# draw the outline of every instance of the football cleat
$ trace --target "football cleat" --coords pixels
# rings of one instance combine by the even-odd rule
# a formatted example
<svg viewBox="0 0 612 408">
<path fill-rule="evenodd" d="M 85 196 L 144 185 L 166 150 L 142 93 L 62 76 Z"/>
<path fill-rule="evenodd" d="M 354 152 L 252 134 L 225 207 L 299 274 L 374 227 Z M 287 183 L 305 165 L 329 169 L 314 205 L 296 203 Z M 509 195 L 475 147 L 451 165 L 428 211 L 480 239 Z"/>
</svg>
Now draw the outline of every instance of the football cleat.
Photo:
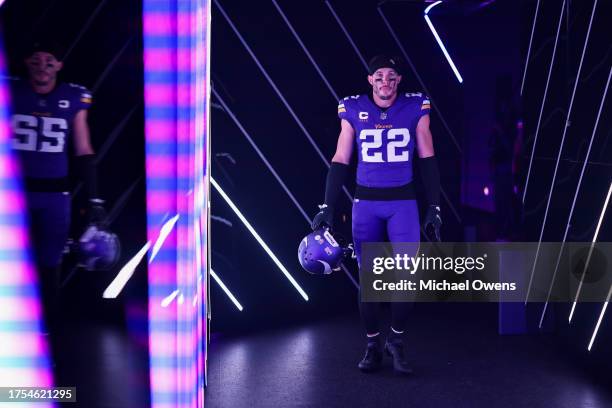
<svg viewBox="0 0 612 408">
<path fill-rule="evenodd" d="M 358 367 L 361 371 L 367 373 L 376 371 L 381 368 L 383 355 L 380 345 L 380 341 L 369 341 L 367 346 L 365 355 L 361 361 L 359 362 Z"/>
<path fill-rule="evenodd" d="M 393 340 L 387 340 L 384 347 L 386 354 L 392 358 L 394 371 L 399 374 L 407 375 L 413 373 L 412 369 L 409 365 L 406 359 L 404 354 L 403 343 L 400 339 L 395 339 Z"/>
</svg>

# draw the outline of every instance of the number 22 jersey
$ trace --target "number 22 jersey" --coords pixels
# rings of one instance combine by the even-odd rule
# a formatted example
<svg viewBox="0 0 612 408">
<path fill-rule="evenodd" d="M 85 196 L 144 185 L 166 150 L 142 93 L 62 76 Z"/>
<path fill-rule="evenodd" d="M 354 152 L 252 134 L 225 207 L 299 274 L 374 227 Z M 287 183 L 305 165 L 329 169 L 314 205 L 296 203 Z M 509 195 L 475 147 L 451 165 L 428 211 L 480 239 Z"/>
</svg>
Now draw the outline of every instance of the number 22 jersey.
<svg viewBox="0 0 612 408">
<path fill-rule="evenodd" d="M 12 129 L 13 133 L 12 148 L 19 153 L 23 176 L 29 178 L 62 178 L 68 176 L 67 141 L 73 131 L 73 121 L 77 113 L 83 109 L 90 109 L 92 94 L 85 88 L 79 85 L 64 83 L 58 83 L 54 89 L 47 94 L 39 94 L 34 91 L 27 80 L 13 79 L 11 83 L 12 111 Z"/>
<path fill-rule="evenodd" d="M 416 128 L 419 119 L 430 112 L 430 100 L 421 93 L 398 94 L 393 104 L 387 109 L 380 108 L 366 95 L 346 97 L 339 102 L 338 109 L 338 118 L 347 120 L 354 128 L 357 147 L 358 162 L 357 169 L 357 184 L 366 187 L 382 188 L 397 187 L 411 183 L 413 176 L 413 169 L 412 164 L 415 144 Z"/>
</svg>

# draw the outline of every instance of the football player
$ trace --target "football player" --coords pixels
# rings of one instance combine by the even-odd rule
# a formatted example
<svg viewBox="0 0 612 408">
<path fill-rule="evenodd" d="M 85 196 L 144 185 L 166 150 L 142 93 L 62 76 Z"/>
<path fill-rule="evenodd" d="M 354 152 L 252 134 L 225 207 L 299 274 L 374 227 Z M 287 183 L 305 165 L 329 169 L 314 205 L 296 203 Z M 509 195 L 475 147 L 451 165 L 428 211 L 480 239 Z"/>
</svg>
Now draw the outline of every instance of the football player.
<svg viewBox="0 0 612 408">
<path fill-rule="evenodd" d="M 398 86 L 402 79 L 399 61 L 395 58 L 379 54 L 368 63 L 369 70 L 368 81 L 373 90 L 370 94 L 347 97 L 339 102 L 338 115 L 341 121 L 341 130 L 326 182 L 325 201 L 313 221 L 312 229 L 317 229 L 325 224 L 332 227 L 334 208 L 347 175 L 349 162 L 356 142 L 358 160 L 356 180 L 357 184 L 352 212 L 352 232 L 357 260 L 360 265 L 361 246 L 362 242 L 420 242 L 420 227 L 417 204 L 413 184 L 413 167 L 415 148 L 419 156 L 419 164 L 426 192 L 425 202 L 427 206 L 425 226 L 439 241 L 439 231 L 441 224 L 439 201 L 440 191 L 440 175 L 435 157 L 430 126 L 430 102 L 426 96 L 420 93 L 398 93 Z M 381 343 L 378 310 L 380 305 L 375 302 L 360 302 L 360 310 L 367 337 L 366 354 L 357 366 L 364 372 L 374 371 L 381 366 L 383 348 Z M 383 349 L 392 356 L 394 368 L 398 373 L 407 374 L 412 371 L 404 356 L 402 335 L 406 329 L 408 313 L 410 304 L 395 301 L 391 306 L 391 327 Z"/>
<path fill-rule="evenodd" d="M 94 153 L 91 143 L 87 115 L 92 102 L 92 94 L 85 88 L 75 84 L 63 83 L 58 80 L 58 74 L 63 67 L 61 50 L 55 43 L 37 42 L 28 51 L 24 62 L 28 73 L 28 79 L 15 79 L 11 81 L 12 107 L 12 147 L 19 157 L 25 187 L 30 227 L 30 236 L 34 258 L 41 282 L 44 308 L 48 327 L 53 325 L 56 312 L 61 258 L 69 232 L 71 200 L 68 182 L 68 142 L 74 146 L 78 174 L 84 183 L 92 207 L 99 204 L 96 193 Z"/>
</svg>

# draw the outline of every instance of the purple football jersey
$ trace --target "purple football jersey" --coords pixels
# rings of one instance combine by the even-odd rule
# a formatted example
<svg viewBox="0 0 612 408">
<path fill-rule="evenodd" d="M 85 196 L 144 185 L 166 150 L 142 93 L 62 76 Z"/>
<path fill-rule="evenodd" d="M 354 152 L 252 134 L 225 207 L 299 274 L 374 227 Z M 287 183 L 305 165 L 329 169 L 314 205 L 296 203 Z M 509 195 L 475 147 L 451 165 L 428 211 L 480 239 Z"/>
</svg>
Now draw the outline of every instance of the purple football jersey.
<svg viewBox="0 0 612 408">
<path fill-rule="evenodd" d="M 416 127 L 420 118 L 430 112 L 430 101 L 426 96 L 420 93 L 407 93 L 398 95 L 393 105 L 384 110 L 379 107 L 366 95 L 362 95 L 347 97 L 340 101 L 338 107 L 338 115 L 340 119 L 345 119 L 354 127 L 357 146 L 358 163 L 357 170 L 357 184 L 368 187 L 397 187 L 411 182 L 413 177 L 413 170 L 412 166 L 415 143 Z"/>
<path fill-rule="evenodd" d="M 68 173 L 67 140 L 72 132 L 74 118 L 79 111 L 90 107 L 92 100 L 92 95 L 87 89 L 79 85 L 64 83 L 58 83 L 54 90 L 47 94 L 39 94 L 34 91 L 29 83 L 25 80 L 16 79 L 11 81 L 12 105 L 12 126 L 13 134 L 12 147 L 19 153 L 22 169 L 22 173 L 25 177 L 38 178 L 57 178 L 66 177 Z"/>
</svg>

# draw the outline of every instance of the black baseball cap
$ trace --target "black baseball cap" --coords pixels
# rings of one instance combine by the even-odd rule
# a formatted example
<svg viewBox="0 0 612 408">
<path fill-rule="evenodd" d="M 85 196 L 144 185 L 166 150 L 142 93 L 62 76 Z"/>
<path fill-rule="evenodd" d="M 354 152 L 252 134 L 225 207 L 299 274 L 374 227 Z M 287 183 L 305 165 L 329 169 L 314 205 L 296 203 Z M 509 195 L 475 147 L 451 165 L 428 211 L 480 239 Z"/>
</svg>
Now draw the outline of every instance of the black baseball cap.
<svg viewBox="0 0 612 408">
<path fill-rule="evenodd" d="M 383 68 L 393 68 L 400 76 L 402 73 L 401 61 L 398 57 L 382 54 L 374 57 L 369 61 L 368 66 L 368 71 L 370 75 L 373 75 L 378 69 Z"/>
<path fill-rule="evenodd" d="M 40 39 L 33 42 L 28 49 L 26 54 L 26 58 L 32 55 L 37 52 L 44 52 L 48 53 L 52 55 L 59 61 L 63 60 L 64 54 L 64 49 L 60 44 L 53 40 Z"/>
</svg>

